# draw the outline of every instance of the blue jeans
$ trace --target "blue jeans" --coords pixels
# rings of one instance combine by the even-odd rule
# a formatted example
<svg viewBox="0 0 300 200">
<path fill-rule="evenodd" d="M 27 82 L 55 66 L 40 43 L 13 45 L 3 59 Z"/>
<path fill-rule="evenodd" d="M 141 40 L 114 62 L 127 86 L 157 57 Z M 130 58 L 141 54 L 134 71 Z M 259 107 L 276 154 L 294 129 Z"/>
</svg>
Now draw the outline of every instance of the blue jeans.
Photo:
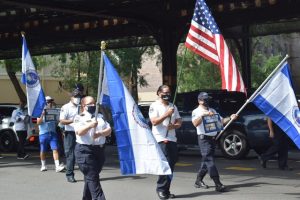
<svg viewBox="0 0 300 200">
<path fill-rule="evenodd" d="M 66 160 L 66 176 L 69 177 L 74 177 L 74 173 L 75 159 L 74 148 L 75 150 L 76 139 L 75 132 L 73 131 L 65 131 L 64 141 L 64 145 Z"/>
</svg>

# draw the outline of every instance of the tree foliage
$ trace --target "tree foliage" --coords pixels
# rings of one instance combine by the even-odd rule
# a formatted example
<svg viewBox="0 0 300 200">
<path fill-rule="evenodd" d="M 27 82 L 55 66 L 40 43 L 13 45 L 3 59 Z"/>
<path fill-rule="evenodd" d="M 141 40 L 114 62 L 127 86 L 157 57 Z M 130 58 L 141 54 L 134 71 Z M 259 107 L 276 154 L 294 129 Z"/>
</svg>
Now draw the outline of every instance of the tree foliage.
<svg viewBox="0 0 300 200">
<path fill-rule="evenodd" d="M 193 52 L 189 50 L 184 50 L 185 47 L 181 46 L 178 51 L 177 64 L 178 68 L 177 73 L 178 93 L 185 92 L 201 89 L 221 89 L 221 82 L 219 68 L 215 65 L 209 62 Z M 179 75 L 182 69 L 180 80 Z"/>
</svg>

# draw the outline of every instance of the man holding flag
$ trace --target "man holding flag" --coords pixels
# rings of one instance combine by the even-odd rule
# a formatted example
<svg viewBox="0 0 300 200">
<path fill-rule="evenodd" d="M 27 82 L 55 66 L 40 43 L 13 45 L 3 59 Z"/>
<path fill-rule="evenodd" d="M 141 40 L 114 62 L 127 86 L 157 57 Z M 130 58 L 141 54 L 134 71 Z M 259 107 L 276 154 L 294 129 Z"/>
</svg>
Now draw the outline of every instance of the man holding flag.
<svg viewBox="0 0 300 200">
<path fill-rule="evenodd" d="M 154 102 L 150 105 L 149 112 L 149 117 L 152 124 L 152 132 L 162 151 L 166 157 L 173 173 L 175 165 L 178 159 L 177 140 L 175 130 L 181 127 L 182 121 L 176 106 L 170 103 L 171 99 L 171 94 L 170 87 L 166 85 L 162 85 L 158 88 L 157 93 L 159 99 Z M 160 175 L 157 181 L 157 188 L 156 188 L 158 196 L 161 199 L 175 198 L 175 195 L 170 193 L 170 188 L 172 179 L 172 175 Z"/>
</svg>

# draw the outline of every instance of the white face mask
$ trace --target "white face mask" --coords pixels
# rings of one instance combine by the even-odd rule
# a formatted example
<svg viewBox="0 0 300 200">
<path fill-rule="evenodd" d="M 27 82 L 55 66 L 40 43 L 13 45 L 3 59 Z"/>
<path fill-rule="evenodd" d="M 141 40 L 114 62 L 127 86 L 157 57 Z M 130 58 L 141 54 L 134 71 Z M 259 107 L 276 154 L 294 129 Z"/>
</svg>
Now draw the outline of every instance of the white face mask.
<svg viewBox="0 0 300 200">
<path fill-rule="evenodd" d="M 73 103 L 77 105 L 81 104 L 80 103 L 80 98 L 73 98 Z"/>
</svg>

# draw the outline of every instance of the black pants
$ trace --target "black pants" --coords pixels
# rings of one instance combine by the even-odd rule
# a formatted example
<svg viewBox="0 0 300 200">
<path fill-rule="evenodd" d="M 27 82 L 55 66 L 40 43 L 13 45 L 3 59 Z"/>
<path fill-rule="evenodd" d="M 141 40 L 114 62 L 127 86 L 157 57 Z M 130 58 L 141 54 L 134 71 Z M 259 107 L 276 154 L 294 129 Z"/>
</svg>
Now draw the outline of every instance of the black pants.
<svg viewBox="0 0 300 200">
<path fill-rule="evenodd" d="M 23 158 L 26 154 L 24 147 L 27 137 L 27 132 L 26 130 L 24 131 L 16 131 L 19 139 L 17 153 L 17 157 L 19 157 Z"/>
<path fill-rule="evenodd" d="M 215 139 L 212 137 L 206 137 L 201 139 L 201 137 L 202 136 L 198 135 L 198 142 L 200 149 L 201 157 L 202 155 L 201 165 L 199 170 L 198 175 L 199 176 L 202 178 L 209 172 L 210 177 L 213 179 L 217 179 L 219 178 L 219 174 L 217 169 L 215 165 L 214 156 L 216 145 Z"/>
<path fill-rule="evenodd" d="M 284 168 L 287 166 L 288 154 L 288 136 L 284 133 L 279 133 L 275 132 L 275 135 L 273 139 L 272 140 L 272 144 L 265 153 L 261 155 L 261 157 L 263 161 L 267 161 L 271 159 L 275 154 L 278 154 L 278 167 L 280 168 Z"/>
<path fill-rule="evenodd" d="M 83 196 L 82 200 L 105 200 L 105 197 L 102 188 L 100 184 L 100 178 L 99 173 L 101 172 L 105 159 L 104 148 L 99 146 L 84 145 L 80 144 L 76 144 L 75 150 L 76 160 L 80 170 L 83 174 L 85 183 L 83 192 Z"/>
<path fill-rule="evenodd" d="M 58 160 L 63 160 L 62 158 L 66 157 L 65 156 L 64 150 L 63 137 L 64 137 L 63 134 L 63 130 L 57 126 L 56 130 L 58 142 L 58 149 L 59 157 L 60 159 Z"/>
<path fill-rule="evenodd" d="M 64 144 L 65 153 L 66 159 L 66 175 L 67 177 L 72 176 L 73 178 L 74 174 L 75 158 L 75 156 L 74 151 L 76 143 L 76 139 L 75 132 L 71 131 L 65 131 Z"/>
<path fill-rule="evenodd" d="M 167 160 L 171 169 L 171 170 L 173 174 L 174 168 L 174 167 L 178 159 L 178 154 L 177 143 L 168 141 L 170 142 L 166 143 L 160 142 L 159 145 Z M 172 174 L 170 175 L 161 175 L 158 177 L 157 184 L 157 191 L 161 191 L 167 194 L 170 194 L 170 187 L 172 179 Z"/>
</svg>

